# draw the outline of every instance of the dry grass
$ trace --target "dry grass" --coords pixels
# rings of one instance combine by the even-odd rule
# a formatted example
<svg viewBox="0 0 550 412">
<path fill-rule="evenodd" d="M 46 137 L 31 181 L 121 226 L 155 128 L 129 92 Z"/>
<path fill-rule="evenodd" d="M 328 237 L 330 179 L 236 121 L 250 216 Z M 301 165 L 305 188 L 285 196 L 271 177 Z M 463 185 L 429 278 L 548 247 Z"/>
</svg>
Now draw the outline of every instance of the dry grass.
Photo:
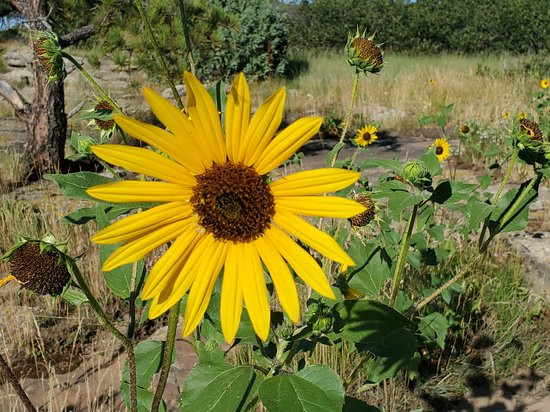
<svg viewBox="0 0 550 412">
<path fill-rule="evenodd" d="M 533 91 L 537 90 L 539 79 L 512 70 L 519 65 L 519 59 L 508 56 L 493 57 L 483 57 L 444 54 L 435 56 L 413 57 L 398 55 L 385 55 L 386 64 L 379 75 L 361 76 L 354 113 L 366 117 L 370 121 L 379 122 L 383 128 L 400 128 L 418 127 L 418 117 L 435 114 L 443 104 L 454 103 L 453 124 L 473 119 L 482 124 L 491 124 L 499 120 L 503 111 L 528 111 L 532 109 L 530 99 Z M 300 57 L 309 62 L 309 69 L 294 79 L 285 82 L 288 89 L 286 111 L 294 115 L 312 112 L 321 114 L 334 113 L 343 117 L 348 105 L 348 101 L 353 82 L 353 69 L 348 66 L 343 55 L 322 53 L 316 54 L 310 53 Z M 265 96 L 283 84 L 282 80 L 257 84 L 253 89 L 253 94 Z M 478 74 L 478 65 L 489 69 L 489 74 Z M 430 79 L 435 81 L 434 85 L 429 84 Z"/>
</svg>

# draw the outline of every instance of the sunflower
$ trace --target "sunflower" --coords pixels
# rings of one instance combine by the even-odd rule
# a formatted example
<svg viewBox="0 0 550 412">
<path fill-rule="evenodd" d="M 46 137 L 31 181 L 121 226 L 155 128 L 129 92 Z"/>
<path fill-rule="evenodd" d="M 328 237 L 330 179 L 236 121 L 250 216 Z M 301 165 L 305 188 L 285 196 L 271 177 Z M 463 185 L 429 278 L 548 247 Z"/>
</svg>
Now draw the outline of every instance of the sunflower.
<svg viewBox="0 0 550 412">
<path fill-rule="evenodd" d="M 269 273 L 282 308 L 293 322 L 299 319 L 299 299 L 289 265 L 297 276 L 323 296 L 335 298 L 326 276 L 313 257 L 293 240 L 292 236 L 336 262 L 351 265 L 355 264 L 333 238 L 298 216 L 348 218 L 364 211 L 365 207 L 352 200 L 322 194 L 342 189 L 354 183 L 361 174 L 352 171 L 330 168 L 303 171 L 272 181 L 268 174 L 294 154 L 296 150 L 317 133 L 322 123 L 321 117 L 302 117 L 273 137 L 282 120 L 286 92 L 282 87 L 259 107 L 252 118 L 250 92 L 243 74 L 237 75 L 227 99 L 224 138 L 217 109 L 207 90 L 192 74 L 185 72 L 184 77 L 188 95 L 185 115 L 151 89 L 145 88 L 144 95 L 153 112 L 169 131 L 124 116 L 113 115 L 115 122 L 127 133 L 162 151 L 167 157 L 144 148 L 107 144 L 92 147 L 95 155 L 110 163 L 161 181 L 123 181 L 91 187 L 86 193 L 98 199 L 113 202 L 158 202 L 162 204 L 120 220 L 97 233 L 92 239 L 97 244 L 112 244 L 123 242 L 105 262 L 102 269 L 107 271 L 142 258 L 154 249 L 168 242 L 173 242 L 151 269 L 142 291 L 142 299 L 152 300 L 148 316 L 153 319 L 165 312 L 189 292 L 184 315 L 183 336 L 189 335 L 199 324 L 208 306 L 214 286 L 223 268 L 220 310 L 221 325 L 225 340 L 230 343 L 236 335 L 244 303 L 256 333 L 263 341 L 267 339 L 270 326 L 270 308 L 263 267 Z"/>
<path fill-rule="evenodd" d="M 520 111 L 518 115 L 519 119 L 526 119 L 527 117 L 527 113 L 524 111 Z"/>
<path fill-rule="evenodd" d="M 502 117 L 503 119 L 507 119 L 509 116 L 510 118 L 511 112 L 507 110 L 502 112 Z"/>
<path fill-rule="evenodd" d="M 541 88 L 545 89 L 549 87 L 550 86 L 550 82 L 547 78 L 543 78 L 542 80 L 541 78 L 540 84 Z"/>
<path fill-rule="evenodd" d="M 364 147 L 374 142 L 378 138 L 377 134 L 378 130 L 376 126 L 372 125 L 365 125 L 357 131 L 355 138 L 355 142 L 360 146 Z"/>
<path fill-rule="evenodd" d="M 429 78 L 428 83 L 430 86 L 434 86 L 436 83 L 435 79 L 430 79 Z"/>
<path fill-rule="evenodd" d="M 446 139 L 444 138 L 439 138 L 438 139 L 437 138 L 432 146 L 436 147 L 435 148 L 435 153 L 440 163 L 441 162 L 442 162 L 449 157 L 450 153 L 450 145 Z"/>
</svg>

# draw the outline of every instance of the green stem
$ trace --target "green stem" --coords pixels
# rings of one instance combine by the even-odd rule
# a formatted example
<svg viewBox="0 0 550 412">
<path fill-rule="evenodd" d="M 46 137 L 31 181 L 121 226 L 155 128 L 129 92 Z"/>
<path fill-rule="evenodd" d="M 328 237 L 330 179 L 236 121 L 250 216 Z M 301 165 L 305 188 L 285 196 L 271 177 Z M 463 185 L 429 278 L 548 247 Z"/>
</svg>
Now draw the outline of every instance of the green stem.
<svg viewBox="0 0 550 412">
<path fill-rule="evenodd" d="M 173 81 L 169 70 L 167 66 L 164 58 L 160 50 L 157 40 L 151 27 L 140 0 L 134 0 L 134 3 L 140 15 L 140 17 L 145 26 L 148 33 L 153 46 L 153 48 L 161 65 L 165 77 L 171 89 L 173 95 L 180 110 L 184 108 L 181 98 Z"/>
<path fill-rule="evenodd" d="M 407 224 L 406 230 L 403 238 L 394 276 L 393 285 L 390 300 L 390 306 L 393 307 L 394 306 L 402 276 L 403 271 L 405 264 L 411 236 L 418 209 L 418 205 L 414 205 L 411 215 Z"/>
<path fill-rule="evenodd" d="M 68 270 L 76 279 L 78 284 L 83 292 L 86 296 L 90 305 L 91 306 L 103 327 L 122 343 L 126 350 L 128 358 L 130 381 L 130 412 L 137 412 L 137 396 L 136 373 L 136 368 L 134 352 L 134 345 L 132 340 L 128 338 L 117 329 L 114 326 L 108 319 L 100 305 L 94 296 L 77 266 L 73 260 L 69 260 L 67 263 Z"/>
<path fill-rule="evenodd" d="M 157 412 L 159 408 L 167 382 L 171 366 L 172 356 L 174 348 L 180 308 L 180 301 L 170 308 L 169 317 L 169 324 L 164 348 L 162 358 L 162 364 L 158 386 L 157 386 L 152 403 L 151 410 L 153 412 Z"/>
<path fill-rule="evenodd" d="M 505 186 L 508 181 L 512 171 L 515 165 L 519 153 L 519 149 L 515 148 L 511 157 L 509 165 L 505 175 L 497 191 L 493 197 L 491 201 L 491 205 L 496 205 Z M 478 242 L 478 248 L 481 250 L 487 228 L 488 227 L 489 217 L 487 217 L 484 222 L 480 236 Z"/>
<path fill-rule="evenodd" d="M 353 171 L 354 163 L 355 161 L 358 155 L 358 154 L 364 149 L 359 146 L 358 146 L 351 159 L 350 163 L 350 167 Z"/>
<path fill-rule="evenodd" d="M 183 0 L 178 0 L 178 3 L 180 11 L 180 17 L 183 30 L 185 42 L 187 50 L 187 59 L 188 59 L 191 72 L 195 75 L 196 71 L 195 64 L 193 56 L 191 39 L 190 38 L 189 27 L 187 19 Z"/>
<path fill-rule="evenodd" d="M 36 412 L 36 409 L 30 400 L 28 396 L 20 384 L 17 378 L 13 372 L 9 365 L 0 354 L 0 375 L 3 375 L 7 381 L 9 381 L 21 401 L 27 410 L 31 412 Z"/>
<path fill-rule="evenodd" d="M 104 100 L 108 102 L 113 108 L 122 113 L 122 110 L 118 104 L 108 95 L 88 72 L 84 68 L 80 63 L 69 54 L 65 52 L 62 52 L 62 55 L 74 64 L 77 68 L 90 83 L 96 90 Z"/>
<path fill-rule="evenodd" d="M 351 123 L 352 116 L 354 103 L 355 103 L 358 85 L 359 76 L 360 72 L 357 69 L 354 76 L 354 84 L 353 82 L 352 92 L 347 113 L 345 118 L 342 133 L 339 141 L 340 145 L 344 140 L 346 136 L 347 131 Z M 338 154 L 336 154 L 331 161 L 331 167 L 333 167 L 337 160 Z"/>
</svg>

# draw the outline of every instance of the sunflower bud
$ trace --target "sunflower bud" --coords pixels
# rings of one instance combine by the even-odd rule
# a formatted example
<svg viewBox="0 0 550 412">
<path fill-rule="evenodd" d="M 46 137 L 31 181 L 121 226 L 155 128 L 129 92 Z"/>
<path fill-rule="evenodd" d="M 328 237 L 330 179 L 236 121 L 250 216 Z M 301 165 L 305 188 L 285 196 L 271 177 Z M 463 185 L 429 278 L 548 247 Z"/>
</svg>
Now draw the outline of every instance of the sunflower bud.
<svg viewBox="0 0 550 412">
<path fill-rule="evenodd" d="M 42 67 L 43 71 L 48 77 L 47 82 L 52 83 L 65 79 L 66 73 L 62 52 L 57 35 L 52 32 L 39 31 L 34 33 L 33 39 L 34 39 L 33 47 L 39 63 Z"/>
<path fill-rule="evenodd" d="M 112 117 L 112 113 L 114 109 L 111 104 L 107 101 L 102 99 L 98 102 L 94 108 L 94 112 L 99 116 L 94 118 L 94 121 L 98 128 L 104 131 L 108 131 L 112 129 L 115 125 L 114 121 Z"/>
<path fill-rule="evenodd" d="M 374 35 L 365 38 L 365 32 L 361 35 L 357 29 L 355 36 L 349 36 L 345 49 L 349 64 L 365 74 L 370 73 L 379 73 L 383 66 L 383 56 L 379 46 L 373 41 Z"/>
<path fill-rule="evenodd" d="M 365 226 L 371 222 L 375 215 L 376 211 L 374 202 L 369 194 L 365 192 L 355 195 L 354 200 L 364 206 L 366 210 L 348 219 L 352 226 L 356 226 L 360 227 Z"/>
<path fill-rule="evenodd" d="M 4 279 L 0 280 L 0 285 L 10 280 L 15 280 L 24 287 L 36 293 L 44 295 L 48 294 L 54 296 L 59 295 L 70 280 L 70 274 L 67 267 L 66 243 L 57 244 L 54 236 L 50 234 L 39 240 L 24 238 L 9 250 L 1 259 L 10 263 L 11 275 Z"/>
<path fill-rule="evenodd" d="M 314 303 L 308 307 L 308 310 L 306 311 L 304 319 L 306 324 L 310 326 L 314 332 L 321 333 L 328 333 L 332 328 L 334 321 L 331 308 L 324 304 L 320 302 L 318 303 Z"/>
<path fill-rule="evenodd" d="M 403 168 L 403 178 L 413 185 L 421 189 L 429 187 L 432 183 L 432 179 L 430 173 L 428 172 L 426 164 L 423 161 L 415 159 L 405 164 Z"/>
</svg>

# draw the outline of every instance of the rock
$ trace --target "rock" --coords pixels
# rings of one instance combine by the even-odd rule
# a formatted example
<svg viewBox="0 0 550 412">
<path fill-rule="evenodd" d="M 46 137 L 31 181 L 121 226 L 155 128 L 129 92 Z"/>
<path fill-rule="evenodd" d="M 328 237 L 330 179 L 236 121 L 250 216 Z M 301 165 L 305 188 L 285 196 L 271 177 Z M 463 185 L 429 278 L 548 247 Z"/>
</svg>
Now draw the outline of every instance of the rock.
<svg viewBox="0 0 550 412">
<path fill-rule="evenodd" d="M 171 101 L 174 102 L 174 99 L 171 88 L 167 88 L 162 91 L 161 95 L 166 99 Z M 186 90 L 185 85 L 176 85 L 176 88 L 182 100 L 186 100 L 184 98 L 186 95 Z"/>
<path fill-rule="evenodd" d="M 9 51 L 4 54 L 3 58 L 6 65 L 12 67 L 31 67 L 31 64 L 34 58 L 32 51 Z"/>
<path fill-rule="evenodd" d="M 5 73 L 0 76 L 2 79 L 7 81 L 11 84 L 19 88 L 23 86 L 27 86 L 33 83 L 34 78 L 33 73 L 29 70 L 25 68 L 19 68 L 6 73 Z"/>
</svg>

